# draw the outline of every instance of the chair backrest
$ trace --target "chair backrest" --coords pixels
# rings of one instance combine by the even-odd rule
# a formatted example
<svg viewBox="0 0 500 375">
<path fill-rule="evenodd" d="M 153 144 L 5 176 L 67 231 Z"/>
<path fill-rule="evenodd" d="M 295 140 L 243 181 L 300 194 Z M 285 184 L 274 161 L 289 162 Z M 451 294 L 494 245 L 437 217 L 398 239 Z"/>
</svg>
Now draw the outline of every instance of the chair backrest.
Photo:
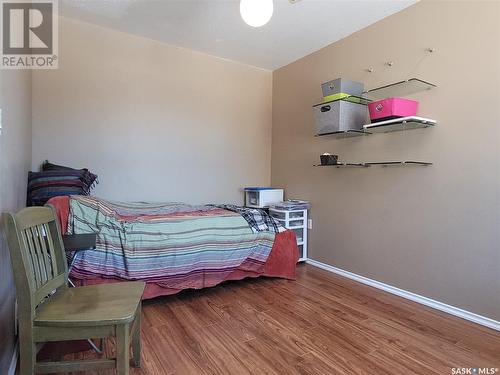
<svg viewBox="0 0 500 375">
<path fill-rule="evenodd" d="M 17 214 L 3 213 L 3 220 L 14 274 L 19 310 L 19 316 L 29 314 L 33 317 L 37 306 L 53 291 L 62 286 L 67 287 L 68 270 L 64 247 L 53 207 L 31 207 L 20 210 Z"/>
</svg>

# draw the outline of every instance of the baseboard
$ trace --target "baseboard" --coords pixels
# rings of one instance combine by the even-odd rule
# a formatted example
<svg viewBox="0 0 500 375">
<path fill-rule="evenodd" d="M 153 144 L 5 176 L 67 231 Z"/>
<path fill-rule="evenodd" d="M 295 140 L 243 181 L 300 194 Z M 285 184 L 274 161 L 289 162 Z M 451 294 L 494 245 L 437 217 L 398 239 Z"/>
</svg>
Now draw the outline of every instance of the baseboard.
<svg viewBox="0 0 500 375">
<path fill-rule="evenodd" d="M 17 364 L 18 360 L 19 349 L 18 342 L 16 342 L 12 356 L 10 365 L 8 371 L 7 375 L 15 375 L 16 371 Z"/>
<path fill-rule="evenodd" d="M 315 260 L 307 259 L 305 263 L 356 281 L 385 291 L 407 299 L 430 307 L 467 320 L 487 327 L 495 330 L 500 331 L 500 322 L 444 303 L 404 290 L 398 288 L 360 275 L 355 274 Z"/>
</svg>

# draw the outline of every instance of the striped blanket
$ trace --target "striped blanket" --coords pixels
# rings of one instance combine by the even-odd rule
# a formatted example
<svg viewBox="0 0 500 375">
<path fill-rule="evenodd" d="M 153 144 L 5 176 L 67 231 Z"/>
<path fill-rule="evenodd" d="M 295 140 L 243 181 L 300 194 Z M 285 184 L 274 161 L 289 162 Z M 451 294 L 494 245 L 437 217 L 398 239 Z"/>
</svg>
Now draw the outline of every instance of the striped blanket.
<svg viewBox="0 0 500 375">
<path fill-rule="evenodd" d="M 261 273 L 272 248 L 276 233 L 266 231 L 254 233 L 240 214 L 209 206 L 195 207 L 178 204 L 123 203 L 106 201 L 89 196 L 71 196 L 70 201 L 67 234 L 97 233 L 97 244 L 95 250 L 87 250 L 77 253 L 73 263 L 71 277 L 83 279 L 105 277 L 154 282 L 163 287 L 176 289 L 201 288 L 217 284 L 233 271 L 238 270 Z"/>
</svg>

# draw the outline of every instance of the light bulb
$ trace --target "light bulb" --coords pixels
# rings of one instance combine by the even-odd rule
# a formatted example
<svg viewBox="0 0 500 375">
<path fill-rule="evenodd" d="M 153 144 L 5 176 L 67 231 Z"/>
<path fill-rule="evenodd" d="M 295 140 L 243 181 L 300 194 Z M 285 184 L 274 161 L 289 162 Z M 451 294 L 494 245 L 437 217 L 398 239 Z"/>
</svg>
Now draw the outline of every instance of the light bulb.
<svg viewBox="0 0 500 375">
<path fill-rule="evenodd" d="M 265 25 L 271 18 L 273 14 L 273 0 L 240 0 L 240 13 L 243 20 L 249 25 L 253 27 L 259 27 Z"/>
</svg>

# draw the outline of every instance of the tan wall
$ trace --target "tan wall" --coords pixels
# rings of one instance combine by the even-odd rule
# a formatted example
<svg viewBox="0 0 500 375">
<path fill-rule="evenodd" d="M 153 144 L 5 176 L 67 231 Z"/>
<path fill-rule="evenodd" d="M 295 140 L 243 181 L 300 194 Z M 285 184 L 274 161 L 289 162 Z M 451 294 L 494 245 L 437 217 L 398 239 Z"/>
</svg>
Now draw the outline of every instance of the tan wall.
<svg viewBox="0 0 500 375">
<path fill-rule="evenodd" d="M 0 70 L 0 107 L 2 111 L 2 129 L 0 137 L 0 212 L 15 211 L 24 206 L 26 199 L 26 187 L 27 175 L 31 162 L 31 71 L 10 71 Z M 0 222 L 0 374 L 7 374 L 13 353 L 15 340 L 14 325 L 14 316 L 15 289 L 8 250 L 3 233 L 3 223 Z"/>
<path fill-rule="evenodd" d="M 33 169 L 44 159 L 69 165 L 88 167 L 99 175 L 101 182 L 94 191 L 95 195 L 116 200 L 137 200 L 203 202 L 241 202 L 244 196 L 239 188 L 250 185 L 266 185 L 270 183 L 270 166 L 272 83 L 271 72 L 98 27 L 61 17 L 60 28 L 60 50 L 59 69 L 54 71 L 36 71 L 33 75 Z"/>
<path fill-rule="evenodd" d="M 495 319 L 500 321 L 500 114 L 500 2 L 472 2 L 424 1 L 274 72 L 273 105 L 272 184 L 286 188 L 286 196 L 311 200 L 314 225 L 310 233 L 310 258 Z M 315 138 L 311 106 L 321 100 L 320 83 L 339 76 L 361 81 L 369 88 L 417 76 L 440 85 L 437 89 L 414 96 L 421 102 L 420 114 L 440 121 L 437 128 L 376 135 L 361 138 L 337 140 L 326 137 Z M 374 160 L 422 159 L 434 162 L 433 167 L 348 169 L 312 168 L 322 152 L 338 153 L 342 160 L 365 161 Z M 437 48 L 435 53 L 421 61 L 427 47 Z M 394 67 L 383 66 L 385 61 L 394 61 Z M 364 70 L 369 67 L 375 68 L 371 74 Z"/>
</svg>

